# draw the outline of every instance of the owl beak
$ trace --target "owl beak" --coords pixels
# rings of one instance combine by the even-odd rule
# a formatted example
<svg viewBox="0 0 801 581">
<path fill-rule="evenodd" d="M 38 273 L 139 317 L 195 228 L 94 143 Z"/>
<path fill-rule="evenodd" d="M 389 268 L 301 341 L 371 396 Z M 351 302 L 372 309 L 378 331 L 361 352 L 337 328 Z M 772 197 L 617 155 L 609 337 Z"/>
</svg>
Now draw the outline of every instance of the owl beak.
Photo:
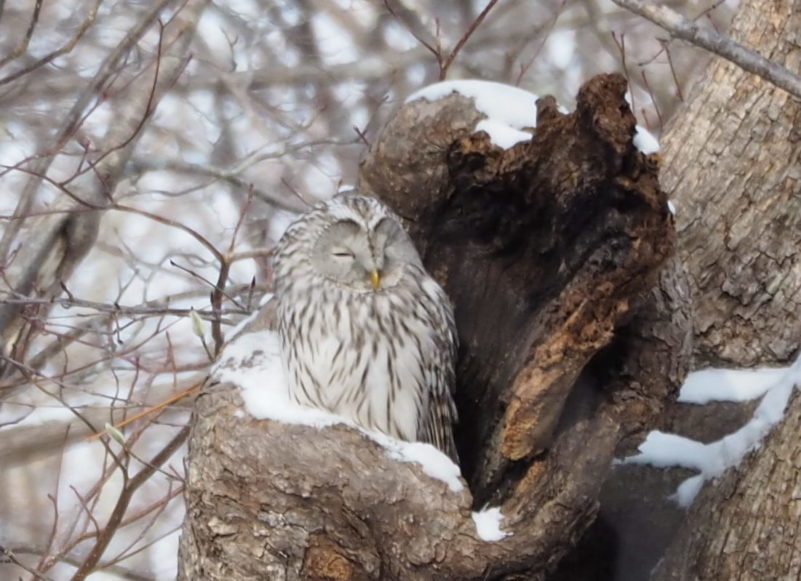
<svg viewBox="0 0 801 581">
<path fill-rule="evenodd" d="M 381 282 L 380 273 L 378 269 L 373 269 L 370 273 L 370 280 L 372 287 L 377 291 L 380 287 Z"/>
</svg>

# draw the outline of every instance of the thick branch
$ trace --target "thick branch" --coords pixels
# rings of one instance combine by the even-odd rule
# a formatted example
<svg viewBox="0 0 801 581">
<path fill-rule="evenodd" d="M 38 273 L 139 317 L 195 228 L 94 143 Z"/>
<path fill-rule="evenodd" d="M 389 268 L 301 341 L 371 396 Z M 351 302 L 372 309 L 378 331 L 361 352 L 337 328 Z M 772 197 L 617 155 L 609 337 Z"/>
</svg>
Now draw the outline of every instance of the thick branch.
<svg viewBox="0 0 801 581">
<path fill-rule="evenodd" d="M 238 387 L 223 383 L 208 388 L 198 400 L 189 471 L 187 509 L 190 514 L 224 515 L 224 521 L 217 517 L 192 520 L 182 536 L 182 551 L 184 568 L 179 579 L 241 579 L 256 574 L 254 567 L 264 567 L 261 574 L 270 578 L 303 579 L 483 579 L 525 569 L 531 561 L 555 562 L 552 540 L 560 527 L 575 525 L 574 506 L 592 504 L 600 482 L 589 477 L 567 482 L 566 467 L 554 459 L 544 468 L 563 477 L 565 485 L 558 495 L 544 503 L 529 494 L 537 481 L 533 478 L 522 483 L 515 497 L 501 508 L 506 517 L 502 526 L 510 535 L 495 543 L 480 539 L 470 513 L 472 498 L 467 490 L 451 491 L 445 483 L 425 475 L 417 464 L 397 462 L 386 450 L 355 429 L 340 425 L 319 429 L 250 418 L 243 421 Z M 584 445 L 587 431 L 604 433 L 609 440 L 616 437 L 615 423 L 602 416 L 576 433 L 569 444 L 575 463 L 589 474 L 603 469 L 612 459 Z M 258 562 L 251 557 L 261 553 Z"/>
</svg>

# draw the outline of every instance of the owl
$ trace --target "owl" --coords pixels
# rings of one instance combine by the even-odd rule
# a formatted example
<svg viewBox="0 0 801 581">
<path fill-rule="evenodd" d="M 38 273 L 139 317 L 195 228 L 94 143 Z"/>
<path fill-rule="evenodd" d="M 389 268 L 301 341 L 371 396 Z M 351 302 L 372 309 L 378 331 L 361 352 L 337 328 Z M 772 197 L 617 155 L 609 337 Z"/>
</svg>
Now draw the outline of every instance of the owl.
<svg viewBox="0 0 801 581">
<path fill-rule="evenodd" d="M 452 429 L 457 416 L 453 399 L 454 369 L 457 341 L 453 311 L 449 298 L 425 269 L 413 243 L 397 216 L 377 199 L 347 193 L 317 205 L 290 225 L 276 247 L 273 258 L 279 334 L 290 397 L 300 404 L 324 409 L 345 417 L 365 429 L 378 431 L 402 440 L 431 443 L 457 461 Z"/>
</svg>

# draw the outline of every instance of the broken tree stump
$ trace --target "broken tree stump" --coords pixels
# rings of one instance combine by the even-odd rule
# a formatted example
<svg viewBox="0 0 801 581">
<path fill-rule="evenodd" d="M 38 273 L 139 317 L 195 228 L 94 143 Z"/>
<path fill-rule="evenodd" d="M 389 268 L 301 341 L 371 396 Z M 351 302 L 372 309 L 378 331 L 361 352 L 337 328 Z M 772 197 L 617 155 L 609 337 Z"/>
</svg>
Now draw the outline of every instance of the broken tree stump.
<svg viewBox="0 0 801 581">
<path fill-rule="evenodd" d="M 428 268 L 454 302 L 461 344 L 457 372 L 458 444 L 468 489 L 452 490 L 413 464 L 395 461 L 378 444 L 352 428 L 336 426 L 321 429 L 242 417 L 241 398 L 234 383 L 210 384 L 199 397 L 188 459 L 187 514 L 181 545 L 181 579 L 240 579 L 269 574 L 274 579 L 542 579 L 578 540 L 595 517 L 599 491 L 616 452 L 633 444 L 675 392 L 688 366 L 689 324 L 683 274 L 671 257 L 675 242 L 673 222 L 658 182 L 658 160 L 634 148 L 635 120 L 624 98 L 626 83 L 620 75 L 599 75 L 581 87 L 574 113 L 561 113 L 552 98 L 540 99 L 532 139 L 503 150 L 486 133 L 473 131 L 482 114 L 471 99 L 456 93 L 435 101 L 414 100 L 400 109 L 368 153 L 361 169 L 359 189 L 382 198 L 404 218 Z M 479 537 L 469 511 L 488 502 L 501 507 L 506 538 L 489 543 Z"/>
</svg>

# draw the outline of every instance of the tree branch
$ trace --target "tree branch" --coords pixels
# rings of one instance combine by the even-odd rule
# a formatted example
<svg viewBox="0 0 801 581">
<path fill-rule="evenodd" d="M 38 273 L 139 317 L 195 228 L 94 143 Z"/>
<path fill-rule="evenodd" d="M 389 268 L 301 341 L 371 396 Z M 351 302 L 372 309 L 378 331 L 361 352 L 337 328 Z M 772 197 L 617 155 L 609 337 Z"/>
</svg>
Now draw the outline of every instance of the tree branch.
<svg viewBox="0 0 801 581">
<path fill-rule="evenodd" d="M 728 60 L 747 71 L 759 76 L 801 100 L 801 77 L 794 74 L 786 68 L 727 37 L 722 36 L 712 29 L 701 26 L 683 17 L 667 6 L 649 3 L 642 0 L 613 0 L 616 4 L 637 14 L 668 31 L 672 36 L 692 43 Z"/>
</svg>

